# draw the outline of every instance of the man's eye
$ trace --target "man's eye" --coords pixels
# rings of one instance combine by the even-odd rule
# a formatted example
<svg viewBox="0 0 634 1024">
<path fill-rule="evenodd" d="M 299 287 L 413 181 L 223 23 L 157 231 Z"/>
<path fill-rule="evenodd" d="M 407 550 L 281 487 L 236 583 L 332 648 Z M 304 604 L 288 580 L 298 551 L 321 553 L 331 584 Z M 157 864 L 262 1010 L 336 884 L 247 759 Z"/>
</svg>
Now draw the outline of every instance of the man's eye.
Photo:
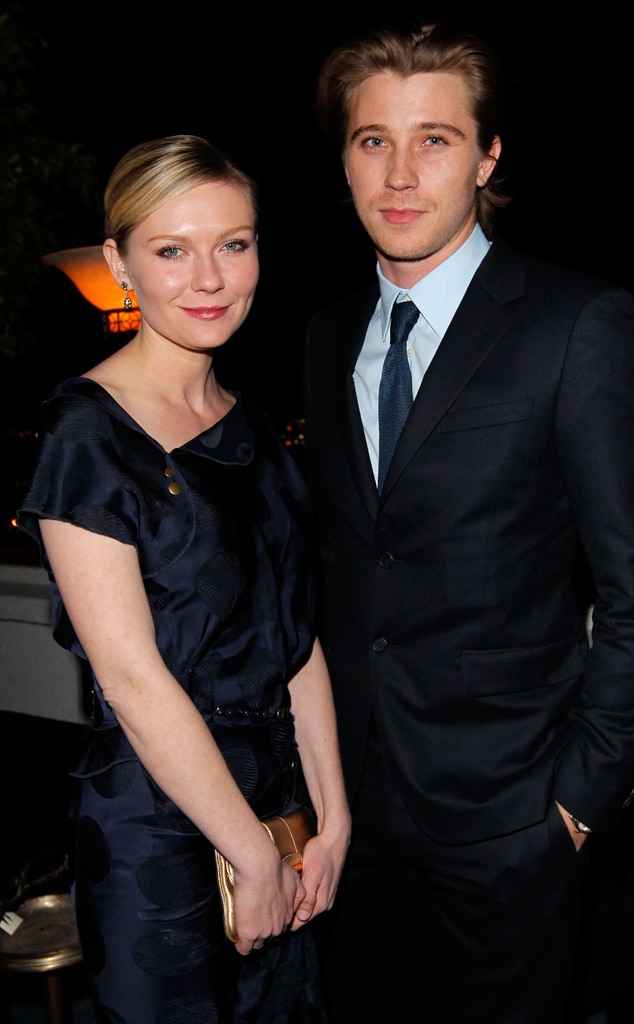
<svg viewBox="0 0 634 1024">
<path fill-rule="evenodd" d="M 431 146 L 432 148 L 442 146 L 445 141 L 442 137 L 438 136 L 429 136 L 426 140 L 426 144 Z"/>
<path fill-rule="evenodd" d="M 369 148 L 380 148 L 383 144 L 383 140 L 377 137 L 370 137 L 364 140 L 364 145 Z"/>
</svg>

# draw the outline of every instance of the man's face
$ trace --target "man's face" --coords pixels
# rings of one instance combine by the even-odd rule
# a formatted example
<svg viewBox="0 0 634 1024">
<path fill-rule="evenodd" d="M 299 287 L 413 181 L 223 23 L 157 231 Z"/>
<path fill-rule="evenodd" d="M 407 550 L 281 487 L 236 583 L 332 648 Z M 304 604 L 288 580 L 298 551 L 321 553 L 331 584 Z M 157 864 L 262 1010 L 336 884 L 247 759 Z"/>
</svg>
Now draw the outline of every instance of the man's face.
<svg viewBox="0 0 634 1024">
<path fill-rule="evenodd" d="M 402 287 L 410 286 L 452 254 L 468 237 L 476 223 L 476 189 L 484 185 L 493 170 L 501 149 L 497 137 L 488 153 L 482 154 L 477 143 L 477 126 L 469 107 L 467 88 L 460 74 L 443 72 L 419 73 L 403 78 L 388 70 L 365 79 L 353 95 L 343 162 L 357 213 L 376 248 L 381 267 L 386 276 Z"/>
</svg>

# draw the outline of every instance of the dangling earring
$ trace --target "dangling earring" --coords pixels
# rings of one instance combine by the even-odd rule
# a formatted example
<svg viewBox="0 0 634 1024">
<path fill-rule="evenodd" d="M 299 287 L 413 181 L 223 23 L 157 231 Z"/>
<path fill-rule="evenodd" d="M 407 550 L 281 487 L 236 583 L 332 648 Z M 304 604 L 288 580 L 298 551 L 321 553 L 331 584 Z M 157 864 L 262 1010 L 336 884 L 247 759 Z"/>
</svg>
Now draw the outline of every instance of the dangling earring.
<svg viewBox="0 0 634 1024">
<path fill-rule="evenodd" d="M 133 304 L 132 300 L 129 295 L 128 290 L 128 284 L 124 281 L 122 281 L 120 287 L 126 292 L 125 297 L 123 301 L 123 307 L 125 311 L 129 311 L 133 309 Z"/>
</svg>

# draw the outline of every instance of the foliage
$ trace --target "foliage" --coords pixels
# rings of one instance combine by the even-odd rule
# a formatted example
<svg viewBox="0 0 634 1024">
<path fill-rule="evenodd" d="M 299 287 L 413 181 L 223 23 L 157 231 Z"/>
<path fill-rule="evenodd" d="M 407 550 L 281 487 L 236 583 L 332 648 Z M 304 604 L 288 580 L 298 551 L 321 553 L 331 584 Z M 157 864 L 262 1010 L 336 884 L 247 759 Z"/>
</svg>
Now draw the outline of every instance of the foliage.
<svg viewBox="0 0 634 1024">
<path fill-rule="evenodd" d="M 4 245 L 0 249 L 0 355 L 9 356 L 26 353 L 36 340 L 38 324 L 38 299 L 42 284 L 42 256 L 48 252 L 85 244 L 86 223 L 97 219 L 102 190 L 94 157 L 84 151 L 81 145 L 69 141 L 63 133 L 42 123 L 38 110 L 38 71 L 46 54 L 46 41 L 27 26 L 27 13 L 21 4 L 11 4 L 0 13 L 0 169 L 0 221 L 3 226 Z"/>
</svg>

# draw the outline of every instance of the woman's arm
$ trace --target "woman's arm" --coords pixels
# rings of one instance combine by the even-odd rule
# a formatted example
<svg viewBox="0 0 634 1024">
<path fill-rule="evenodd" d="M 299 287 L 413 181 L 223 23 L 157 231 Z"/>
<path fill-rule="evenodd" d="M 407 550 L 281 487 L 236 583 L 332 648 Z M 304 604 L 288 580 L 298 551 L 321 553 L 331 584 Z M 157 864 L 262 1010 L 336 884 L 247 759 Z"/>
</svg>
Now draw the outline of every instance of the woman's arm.
<svg viewBox="0 0 634 1024">
<path fill-rule="evenodd" d="M 255 944 L 282 932 L 291 920 L 298 886 L 293 870 L 282 867 L 276 851 L 235 782 L 200 713 L 164 663 L 156 643 L 154 627 L 134 547 L 58 520 L 42 519 L 41 530 L 47 554 L 68 615 L 106 699 L 143 765 L 158 785 L 216 847 L 233 863 L 236 874 L 236 908 L 241 939 L 237 951 L 247 954 Z"/>
<path fill-rule="evenodd" d="M 291 706 L 295 719 L 296 736 L 305 777 L 318 821 L 318 836 L 307 843 L 302 878 L 307 893 L 297 909 L 293 928 L 299 927 L 314 915 L 332 907 L 350 839 L 350 814 L 347 803 L 340 761 L 334 706 L 329 675 L 320 643 L 316 640 L 310 659 L 290 683 Z"/>
</svg>

